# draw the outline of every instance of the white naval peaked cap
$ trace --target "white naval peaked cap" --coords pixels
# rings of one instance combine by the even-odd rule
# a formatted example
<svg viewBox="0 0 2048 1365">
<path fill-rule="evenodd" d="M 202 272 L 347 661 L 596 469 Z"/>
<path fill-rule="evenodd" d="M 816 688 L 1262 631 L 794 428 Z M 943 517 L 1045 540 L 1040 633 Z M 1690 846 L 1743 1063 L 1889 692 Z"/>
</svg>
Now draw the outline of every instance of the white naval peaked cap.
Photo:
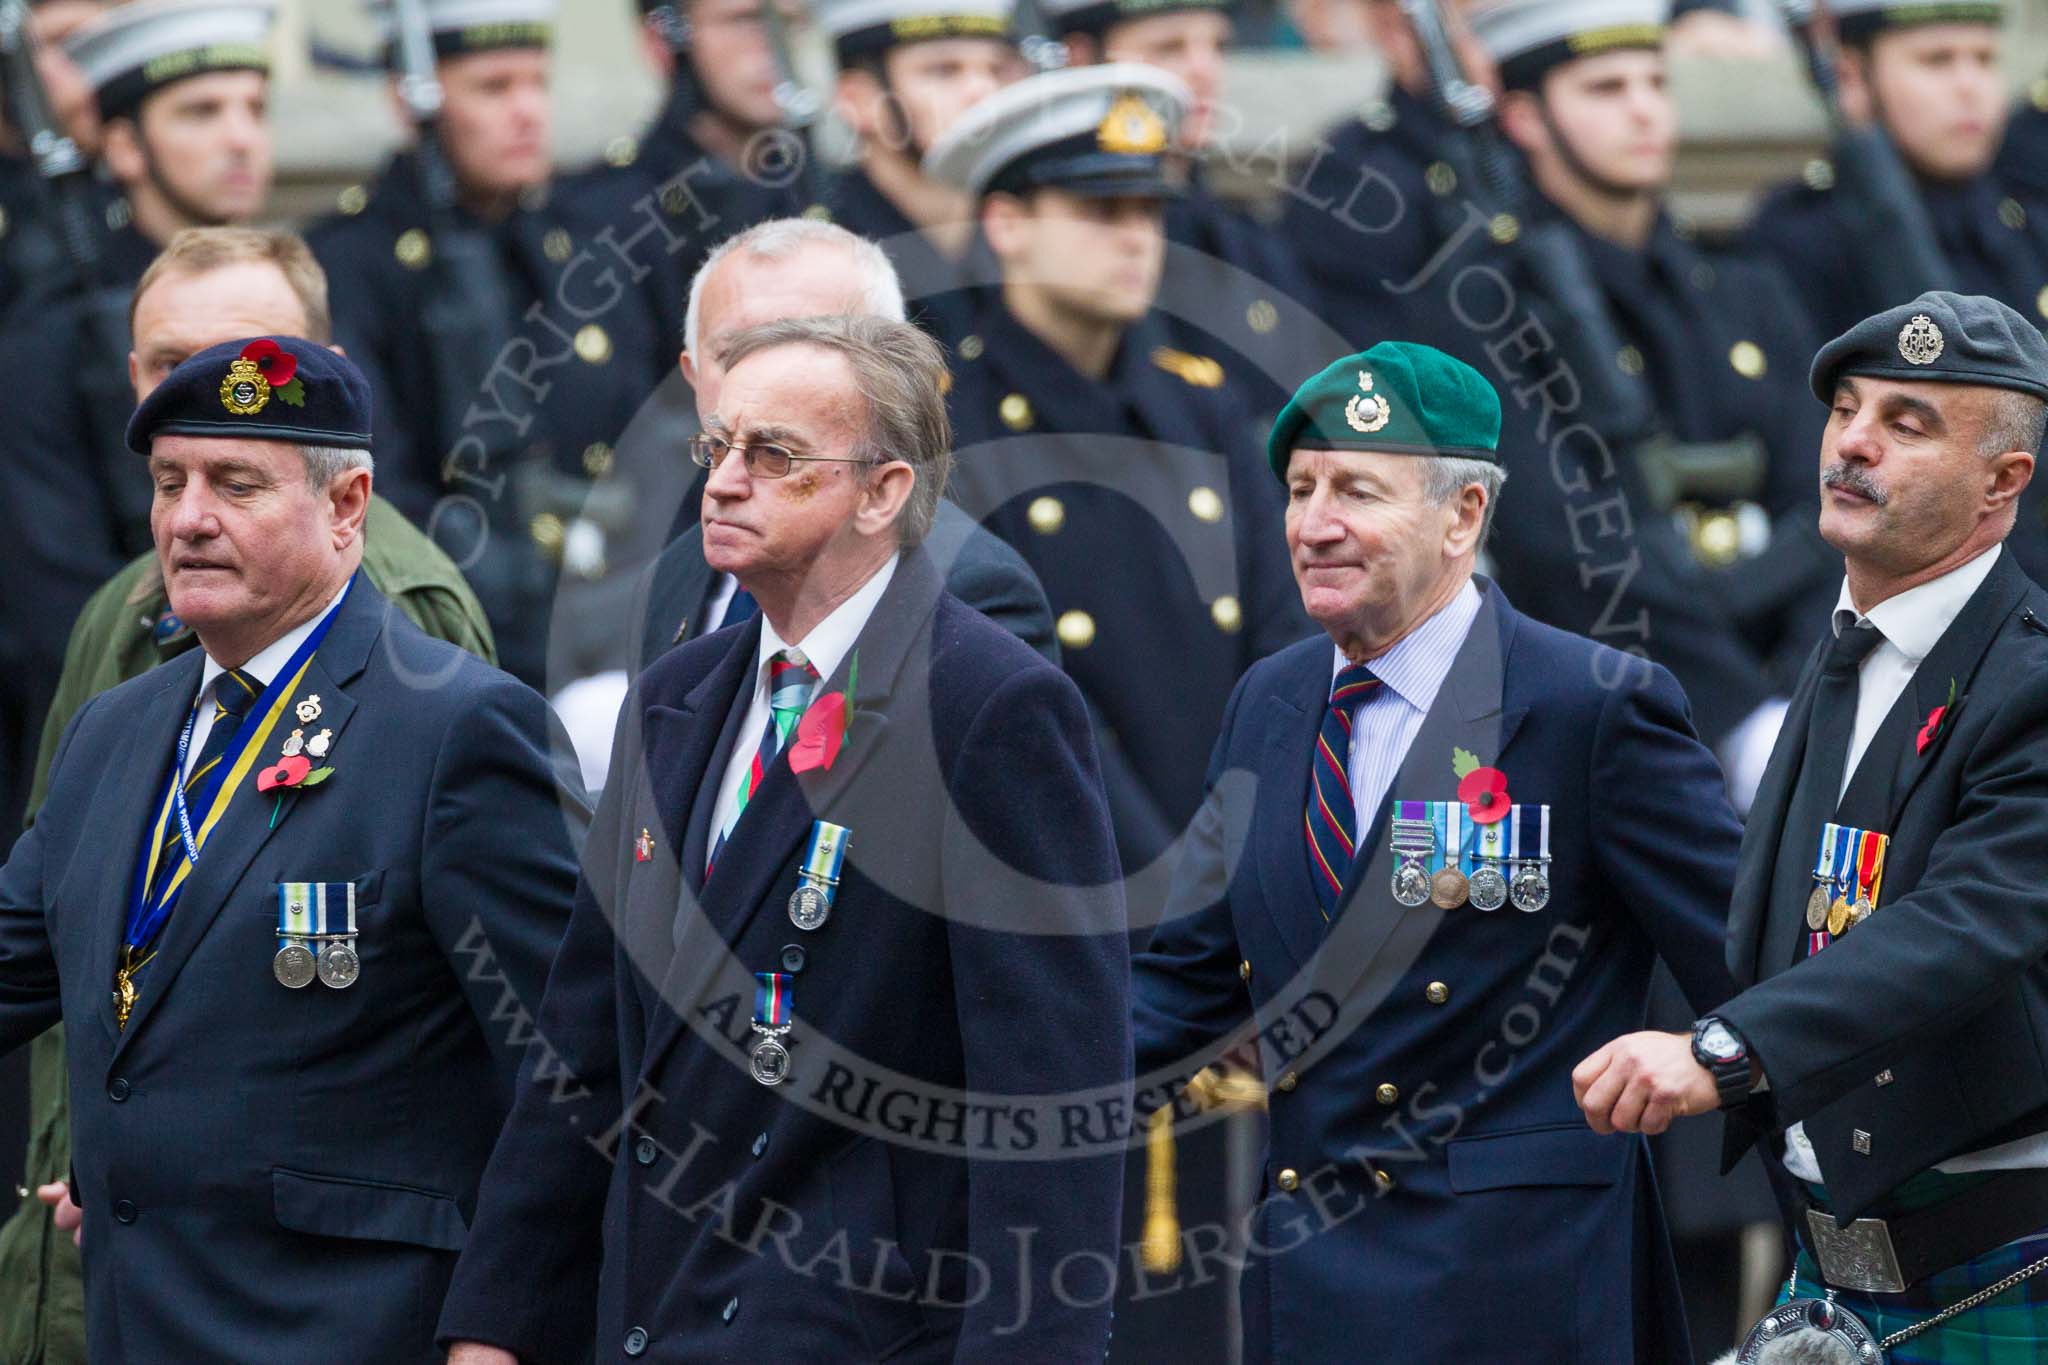
<svg viewBox="0 0 2048 1365">
<path fill-rule="evenodd" d="M 1473 33 L 1500 66 L 1503 84 L 1509 88 L 1532 88 L 1549 69 L 1573 59 L 1619 50 L 1661 47 L 1669 20 L 1670 0 L 1489 0 L 1474 7 L 1467 16 Z"/>
<path fill-rule="evenodd" d="M 64 42 L 64 49 L 94 91 L 103 118 L 131 115 L 147 96 L 177 80 L 218 71 L 270 69 L 269 41 L 278 0 L 134 0 L 111 7 Z"/>
<path fill-rule="evenodd" d="M 1026 77 L 967 109 L 927 153 L 922 168 L 928 177 L 978 196 L 994 190 L 1020 191 L 1049 185 L 1095 195 L 1168 194 L 1162 166 L 1192 99 L 1186 84 L 1164 70 L 1141 63 L 1112 63 L 1059 69 Z"/>
</svg>

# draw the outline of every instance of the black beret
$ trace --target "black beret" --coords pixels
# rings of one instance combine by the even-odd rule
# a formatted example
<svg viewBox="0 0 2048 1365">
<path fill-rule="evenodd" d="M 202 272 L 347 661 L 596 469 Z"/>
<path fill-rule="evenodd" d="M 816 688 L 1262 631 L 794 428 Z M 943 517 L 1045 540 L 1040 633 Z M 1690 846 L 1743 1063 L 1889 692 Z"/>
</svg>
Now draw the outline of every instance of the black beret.
<svg viewBox="0 0 2048 1365">
<path fill-rule="evenodd" d="M 1837 382 L 1844 376 L 1868 376 L 1905 381 L 1958 383 L 2012 389 L 2048 400 L 2048 342 L 2039 329 L 2010 307 L 1990 297 L 1931 290 L 1913 301 L 1866 319 L 1821 348 L 1810 370 L 1810 386 L 1821 402 L 1831 402 Z"/>
<path fill-rule="evenodd" d="M 227 342 L 197 353 L 178 366 L 138 407 L 127 429 L 127 444 L 135 453 L 148 454 L 155 436 L 166 434 L 281 441 L 297 445 L 370 450 L 372 406 L 368 382 L 353 362 L 324 346 L 292 336 Z"/>
</svg>

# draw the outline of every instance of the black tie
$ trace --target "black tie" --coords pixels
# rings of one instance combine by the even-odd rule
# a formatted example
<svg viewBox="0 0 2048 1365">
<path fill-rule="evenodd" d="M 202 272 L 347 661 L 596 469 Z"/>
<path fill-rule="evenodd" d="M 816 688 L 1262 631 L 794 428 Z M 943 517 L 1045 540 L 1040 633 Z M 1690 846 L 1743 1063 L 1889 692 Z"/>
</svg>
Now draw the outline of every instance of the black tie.
<svg viewBox="0 0 2048 1365">
<path fill-rule="evenodd" d="M 1873 626 L 1848 624 L 1833 637 L 1822 659 L 1797 780 L 1787 808 L 1775 874 L 1772 924 L 1785 924 L 1788 917 L 1803 919 L 1804 905 L 1813 885 L 1811 874 L 1823 826 L 1835 819 L 1856 714 L 1860 665 L 1885 639 Z"/>
</svg>

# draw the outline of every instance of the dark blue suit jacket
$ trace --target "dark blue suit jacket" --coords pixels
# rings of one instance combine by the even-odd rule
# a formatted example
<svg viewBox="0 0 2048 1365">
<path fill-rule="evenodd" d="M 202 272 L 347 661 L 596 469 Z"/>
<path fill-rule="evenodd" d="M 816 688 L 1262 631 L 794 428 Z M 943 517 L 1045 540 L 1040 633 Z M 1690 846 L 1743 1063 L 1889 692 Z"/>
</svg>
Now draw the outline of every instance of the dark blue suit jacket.
<svg viewBox="0 0 2048 1365">
<path fill-rule="evenodd" d="M 569 934 L 550 981 L 539 1027 L 546 1044 L 493 1157 L 478 1227 L 442 1319 L 443 1338 L 495 1342 L 536 1363 L 576 1359 L 596 1340 L 598 1357 L 696 1361 L 1099 1361 L 1109 1336 L 1109 1308 L 1088 1302 L 1078 1263 L 1064 1304 L 1047 1278 L 1061 1258 L 1115 1262 L 1121 1147 L 1090 1147 L 1053 1100 L 1116 1105 L 1129 1095 L 1128 947 L 1111 834 L 1083 703 L 1066 676 L 945 592 L 929 559 L 908 553 L 857 642 L 858 686 L 848 744 L 830 768 L 793 774 L 785 755 L 772 764 L 706 882 L 710 810 L 738 736 L 733 718 L 754 678 L 759 619 L 677 646 L 648 668 L 626 704 Z M 831 919 L 813 933 L 795 929 L 785 912 L 814 818 L 852 830 Z M 792 1076 L 772 1090 L 748 1074 L 755 972 L 793 974 Z M 845 688 L 845 664 L 819 694 Z"/>
<path fill-rule="evenodd" d="M 1552 900 L 1541 912 L 1405 909 L 1391 898 L 1385 808 L 1369 813 L 1339 912 L 1326 927 L 1311 888 L 1303 826 L 1310 758 L 1333 677 L 1329 639 L 1307 640 L 1253 667 L 1235 693 L 1210 768 L 1211 791 L 1180 869 L 1168 917 L 1134 967 L 1139 1108 L 1158 1104 L 1164 1086 L 1255 1029 L 1270 1086 L 1269 1139 L 1243 1292 L 1247 1361 L 1445 1361 L 1548 1365 L 1689 1359 L 1665 1235 L 1641 1138 L 1594 1135 L 1573 1103 L 1570 1068 L 1614 1036 L 1641 1027 L 1653 959 L 1661 954 L 1703 1011 L 1729 993 L 1719 945 L 1739 835 L 1716 765 L 1693 734 L 1682 695 L 1664 670 L 1528 620 L 1489 585 L 1481 611 L 1389 794 L 1389 799 L 1455 799 L 1454 747 L 1504 771 L 1513 802 L 1552 806 Z"/>
<path fill-rule="evenodd" d="M 23 1043 L 61 1017 L 67 1029 L 76 1194 L 83 1206 L 88 1339 L 96 1360 L 434 1361 L 433 1320 L 464 1241 L 484 1163 L 510 1101 L 525 1034 L 518 1015 L 535 1005 L 569 913 L 582 799 L 557 796 L 545 702 L 508 676 L 417 630 L 359 577 L 290 705 L 317 694 L 335 776 L 278 802 L 247 784 L 229 807 L 164 932 L 127 1029 L 117 1032 L 111 994 L 132 870 L 203 671 L 198 650 L 88 701 L 68 729 L 53 765 L 49 798 L 0 873 L 0 1051 Z M 272 977 L 278 881 L 355 881 L 362 976 L 352 988 L 288 990 Z"/>
</svg>

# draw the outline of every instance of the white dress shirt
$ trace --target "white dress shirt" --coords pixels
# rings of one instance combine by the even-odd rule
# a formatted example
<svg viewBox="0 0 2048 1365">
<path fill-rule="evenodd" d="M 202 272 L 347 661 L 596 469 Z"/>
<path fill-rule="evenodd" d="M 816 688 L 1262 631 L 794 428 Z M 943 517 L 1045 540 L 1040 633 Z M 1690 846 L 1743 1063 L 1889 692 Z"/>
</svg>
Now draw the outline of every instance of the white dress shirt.
<svg viewBox="0 0 2048 1365">
<path fill-rule="evenodd" d="M 1855 610 L 1845 578 L 1833 619 L 1834 633 L 1866 623 L 1880 631 L 1885 640 L 1859 665 L 1857 710 L 1840 791 L 1844 791 L 1882 722 L 1912 680 L 1919 666 L 1990 574 L 2003 547 L 1994 547 L 1946 574 L 1885 600 L 1865 615 Z M 2048 1167 L 2048 1134 L 2039 1134 L 1943 1162 L 1934 1169 L 1953 1174 L 1990 1170 Z M 1823 1184 L 1816 1154 L 1800 1123 L 1786 1132 L 1785 1166 L 1797 1178 Z"/>
<path fill-rule="evenodd" d="M 719 833 L 726 829 L 738 808 L 740 788 L 771 716 L 768 663 L 774 655 L 791 648 L 800 648 L 818 674 L 814 689 L 828 681 L 851 650 L 896 571 L 901 555 L 892 555 L 885 565 L 798 642 L 783 642 L 764 612 L 755 664 L 753 693 L 724 774 L 707 839 L 707 853 L 716 846 Z"/>
<path fill-rule="evenodd" d="M 268 645 L 241 666 L 241 670 L 267 687 L 290 660 L 299 647 L 338 606 L 347 590 L 345 586 L 322 611 Z M 213 690 L 218 679 L 228 670 L 209 655 L 204 658 L 201 684 L 197 695 L 198 709 L 180 781 L 187 781 L 193 764 L 197 762 L 212 728 L 214 719 Z"/>
<path fill-rule="evenodd" d="M 1347 763 L 1347 775 L 1353 796 L 1357 832 L 1361 840 L 1370 827 L 1410 747 L 1468 635 L 1483 600 L 1469 579 L 1453 599 L 1381 655 L 1365 663 L 1381 684 L 1356 711 Z M 1350 661 L 1333 646 L 1332 683 Z"/>
<path fill-rule="evenodd" d="M 711 633 L 726 624 L 725 618 L 737 594 L 739 586 L 736 577 L 727 573 L 716 573 L 714 591 L 704 613 L 693 634 L 700 635 Z"/>
</svg>

